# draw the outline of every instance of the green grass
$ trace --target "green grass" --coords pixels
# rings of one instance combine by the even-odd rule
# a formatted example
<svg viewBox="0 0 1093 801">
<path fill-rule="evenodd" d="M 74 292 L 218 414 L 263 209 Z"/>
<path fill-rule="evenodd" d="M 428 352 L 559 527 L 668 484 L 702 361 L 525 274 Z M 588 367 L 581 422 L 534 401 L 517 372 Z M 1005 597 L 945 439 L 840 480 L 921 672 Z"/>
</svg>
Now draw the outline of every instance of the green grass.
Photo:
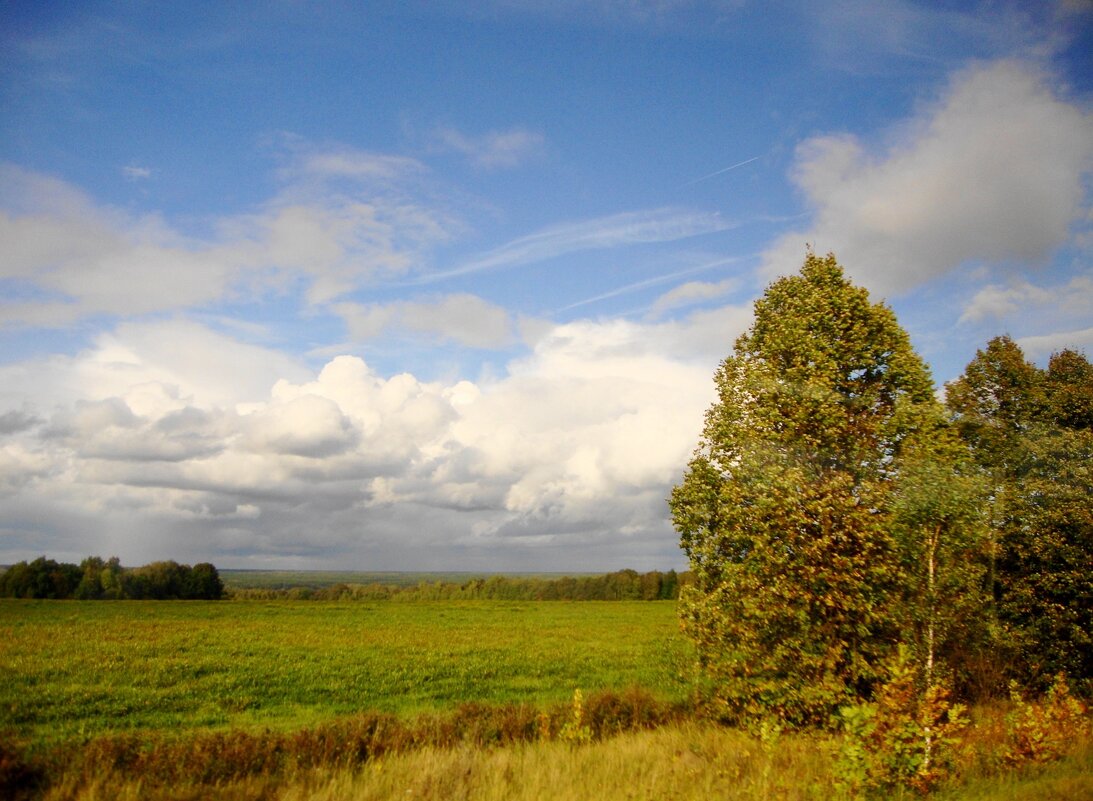
<svg viewBox="0 0 1093 801">
<path fill-rule="evenodd" d="M 678 677 L 678 665 L 686 661 L 673 603 L 627 602 L 542 603 L 458 602 L 392 604 L 292 602 L 61 602 L 4 600 L 0 608 L 0 731 L 25 741 L 59 741 L 127 729 L 185 730 L 227 726 L 290 728 L 371 709 L 404 715 L 450 708 L 464 702 L 548 704 L 566 700 L 578 686 L 586 691 L 639 685 L 666 701 L 684 697 L 688 690 Z"/>
<path fill-rule="evenodd" d="M 620 696 L 596 691 L 640 686 L 662 702 L 678 702 L 690 694 L 680 669 L 690 661 L 671 602 L 147 602 L 76 602 L 0 600 L 0 779 L 48 801 L 92 801 L 96 799 L 298 799 L 475 798 L 654 798 L 835 799 L 836 743 L 831 734 L 788 732 L 770 742 L 691 718 L 682 705 L 659 708 L 638 693 Z M 956 776 L 935 795 L 943 801 L 1080 801 L 1093 796 L 1093 747 L 1087 731 L 1070 739 L 1065 760 L 1012 770 L 997 759 L 1007 704 L 979 708 Z M 584 689 L 594 742 L 579 746 L 564 737 L 574 689 Z M 628 728 L 609 724 L 626 716 L 626 702 L 652 716 Z M 908 791 L 888 796 L 908 801 L 916 796 Z M 366 743 L 367 757 L 348 758 Z"/>
</svg>

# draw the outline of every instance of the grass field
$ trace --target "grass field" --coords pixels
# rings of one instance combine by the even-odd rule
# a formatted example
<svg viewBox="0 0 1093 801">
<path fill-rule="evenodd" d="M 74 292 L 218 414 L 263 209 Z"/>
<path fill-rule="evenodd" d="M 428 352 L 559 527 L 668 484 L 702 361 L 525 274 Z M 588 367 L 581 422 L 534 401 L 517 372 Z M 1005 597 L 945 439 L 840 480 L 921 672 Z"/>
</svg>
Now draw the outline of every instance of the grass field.
<svg viewBox="0 0 1093 801">
<path fill-rule="evenodd" d="M 653 602 L 518 603 L 460 602 L 395 604 L 288 602 L 62 602 L 0 601 L 0 730 L 27 740 L 60 740 L 122 729 L 183 729 L 260 726 L 287 728 L 368 710 L 405 714 L 449 708 L 465 701 L 551 703 L 567 700 L 578 686 L 585 691 L 638 685 L 667 701 L 687 693 L 677 674 L 685 653 L 673 603 Z"/>
<path fill-rule="evenodd" d="M 706 723 L 686 710 L 688 652 L 671 602 L 175 602 L 0 601 L 0 796 L 57 801 L 136 799 L 267 801 L 271 799 L 654 799 L 831 799 L 848 797 L 838 789 L 838 737 L 820 732 L 786 733 L 767 738 Z M 1066 759 L 1014 771 L 997 758 L 1004 704 L 970 735 L 956 780 L 938 790 L 944 801 L 1085 801 L 1093 797 L 1093 745 L 1087 732 L 1070 740 Z M 585 691 L 584 730 L 568 729 L 576 687 Z"/>
</svg>

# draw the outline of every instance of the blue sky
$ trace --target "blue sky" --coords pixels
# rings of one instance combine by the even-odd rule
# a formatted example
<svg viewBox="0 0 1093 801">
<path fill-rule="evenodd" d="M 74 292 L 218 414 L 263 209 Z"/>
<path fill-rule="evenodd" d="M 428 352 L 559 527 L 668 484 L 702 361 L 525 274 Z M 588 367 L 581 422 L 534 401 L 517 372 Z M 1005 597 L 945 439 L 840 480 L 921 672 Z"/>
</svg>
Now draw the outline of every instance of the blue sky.
<svg viewBox="0 0 1093 801">
<path fill-rule="evenodd" d="M 894 308 L 941 387 L 995 334 L 1010 333 L 1039 364 L 1060 348 L 1093 348 L 1093 218 L 1091 214 L 1093 15 L 1089 3 L 733 2 L 690 0 L 491 1 L 487 2 L 260 3 L 0 2 L 0 560 L 118 554 L 126 564 L 165 558 L 242 567 L 511 570 L 593 570 L 684 567 L 664 502 L 696 443 L 716 366 L 750 322 L 751 304 L 772 279 L 798 270 L 807 246 L 835 252 L 851 277 Z"/>
</svg>

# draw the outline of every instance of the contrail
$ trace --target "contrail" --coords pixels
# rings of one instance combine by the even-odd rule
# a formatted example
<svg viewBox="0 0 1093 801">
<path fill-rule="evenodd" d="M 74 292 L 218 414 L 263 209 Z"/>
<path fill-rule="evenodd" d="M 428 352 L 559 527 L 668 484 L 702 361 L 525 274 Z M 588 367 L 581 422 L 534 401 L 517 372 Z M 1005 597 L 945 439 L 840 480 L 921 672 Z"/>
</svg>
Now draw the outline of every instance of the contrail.
<svg viewBox="0 0 1093 801">
<path fill-rule="evenodd" d="M 727 172 L 759 160 L 759 155 L 737 163 L 688 182 L 682 185 L 683 187 L 690 186 Z"/>
<path fill-rule="evenodd" d="M 607 299 L 632 292 L 699 272 L 740 261 L 742 257 L 728 257 L 671 273 L 657 276 L 623 286 L 596 296 L 581 300 L 555 310 L 555 314 Z"/>
</svg>

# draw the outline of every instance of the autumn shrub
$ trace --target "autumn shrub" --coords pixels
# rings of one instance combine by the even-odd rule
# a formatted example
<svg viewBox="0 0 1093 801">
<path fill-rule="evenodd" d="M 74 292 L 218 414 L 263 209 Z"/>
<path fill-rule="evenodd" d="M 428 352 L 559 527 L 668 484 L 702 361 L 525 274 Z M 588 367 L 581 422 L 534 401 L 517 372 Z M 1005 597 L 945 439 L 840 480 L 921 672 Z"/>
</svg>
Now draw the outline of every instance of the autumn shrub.
<svg viewBox="0 0 1093 801">
<path fill-rule="evenodd" d="M 1032 763 L 1044 763 L 1060 758 L 1071 743 L 1083 736 L 1088 736 L 1090 725 L 1088 710 L 1082 702 L 1071 694 L 1065 674 L 1058 674 L 1043 699 L 1035 702 L 1026 701 L 1015 682 L 1010 685 L 1011 701 L 1015 707 L 1006 720 L 1006 738 L 1001 753 L 1002 762 L 1011 767 Z"/>
<path fill-rule="evenodd" d="M 947 688 L 936 683 L 920 688 L 918 673 L 906 649 L 901 648 L 888 667 L 888 678 L 877 690 L 875 701 L 844 706 L 839 714 L 843 735 L 836 771 L 839 785 L 851 798 L 875 792 L 887 792 L 899 787 L 927 793 L 951 774 L 961 734 L 968 724 L 963 705 L 951 703 Z"/>
<path fill-rule="evenodd" d="M 635 686 L 621 693 L 602 691 L 590 694 L 584 704 L 584 717 L 594 737 L 603 738 L 623 732 L 656 728 L 681 717 L 681 709 L 658 701 L 646 691 Z"/>
<path fill-rule="evenodd" d="M 539 726 L 537 710 L 529 705 L 490 705 L 471 702 L 462 704 L 451 714 L 424 717 L 417 723 L 415 742 L 421 745 L 437 747 L 449 747 L 460 744 L 484 747 L 536 740 Z"/>
</svg>

